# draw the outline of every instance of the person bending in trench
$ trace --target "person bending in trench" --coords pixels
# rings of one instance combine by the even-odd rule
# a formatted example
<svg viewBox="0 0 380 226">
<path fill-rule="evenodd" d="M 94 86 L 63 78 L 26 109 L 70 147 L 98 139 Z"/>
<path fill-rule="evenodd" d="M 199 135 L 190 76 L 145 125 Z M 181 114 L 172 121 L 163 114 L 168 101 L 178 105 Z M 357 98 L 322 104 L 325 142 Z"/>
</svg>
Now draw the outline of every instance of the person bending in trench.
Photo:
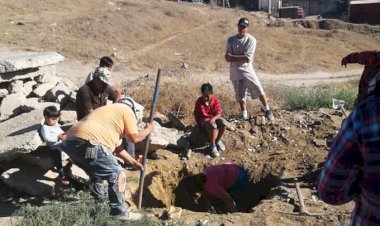
<svg viewBox="0 0 380 226">
<path fill-rule="evenodd" d="M 96 197 L 102 199 L 108 197 L 111 209 L 111 215 L 121 220 L 137 220 L 141 218 L 141 215 L 129 212 L 124 203 L 124 194 L 126 183 L 126 177 L 124 173 L 124 169 L 118 164 L 114 154 L 126 162 L 128 162 L 137 168 L 143 171 L 143 166 L 128 154 L 121 144 L 121 138 L 127 136 L 130 141 L 135 143 L 143 141 L 154 129 L 153 124 L 147 124 L 146 128 L 140 131 L 138 130 L 136 118 L 131 108 L 123 103 L 116 103 L 97 108 L 93 112 L 69 129 L 67 133 L 67 139 L 61 143 L 63 149 L 77 165 L 84 169 L 90 175 L 91 181 L 91 193 Z M 103 180 L 107 180 L 108 184 L 108 195 L 103 184 Z"/>
<path fill-rule="evenodd" d="M 219 165 L 213 165 L 206 168 L 203 173 L 193 176 L 193 179 L 196 192 L 201 192 L 201 206 L 205 211 L 210 211 L 212 207 L 217 207 L 218 203 L 221 203 L 224 210 L 228 212 L 235 212 L 238 210 L 237 206 L 242 207 L 244 203 L 245 199 L 242 194 L 243 194 L 247 191 L 249 183 L 249 175 L 247 171 L 242 167 L 236 164 L 232 163 L 226 163 Z"/>
</svg>

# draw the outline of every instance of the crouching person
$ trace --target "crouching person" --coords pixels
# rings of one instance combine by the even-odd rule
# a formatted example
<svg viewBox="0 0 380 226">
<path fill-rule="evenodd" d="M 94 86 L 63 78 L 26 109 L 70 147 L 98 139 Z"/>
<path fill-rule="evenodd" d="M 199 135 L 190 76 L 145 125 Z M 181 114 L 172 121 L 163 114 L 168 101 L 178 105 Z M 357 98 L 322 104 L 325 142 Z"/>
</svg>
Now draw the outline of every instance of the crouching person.
<svg viewBox="0 0 380 226">
<path fill-rule="evenodd" d="M 193 176 L 193 181 L 196 192 L 201 191 L 201 199 L 203 203 L 202 207 L 208 212 L 212 206 L 217 207 L 217 203 L 221 203 L 224 210 L 228 212 L 235 212 L 238 210 L 237 206 L 241 207 L 244 201 L 241 194 L 245 193 L 247 191 L 249 183 L 249 176 L 247 171 L 242 167 L 236 164 L 232 163 L 226 163 L 219 165 L 213 165 L 206 168 L 203 173 Z M 252 196 L 253 194 L 249 194 Z"/>
<path fill-rule="evenodd" d="M 147 124 L 146 128 L 139 132 L 134 114 L 130 107 L 122 103 L 117 103 L 108 105 L 95 109 L 92 113 L 72 127 L 67 133 L 67 139 L 63 144 L 67 154 L 72 158 L 73 162 L 85 170 L 91 176 L 91 190 L 92 194 L 99 198 L 107 197 L 107 192 L 104 187 L 103 180 L 107 180 L 108 184 L 108 197 L 111 210 L 110 214 L 121 220 L 137 220 L 141 218 L 141 214 L 129 212 L 125 205 L 124 197 L 124 193 L 126 182 L 126 178 L 124 174 L 124 170 L 118 163 L 114 154 L 137 168 L 143 171 L 143 166 L 128 154 L 121 144 L 121 138 L 127 136 L 130 141 L 134 143 L 144 140 L 154 129 L 153 124 Z"/>
<path fill-rule="evenodd" d="M 201 86 L 201 92 L 202 96 L 197 99 L 194 110 L 194 114 L 196 122 L 199 128 L 206 130 L 209 136 L 210 148 L 211 154 L 214 158 L 219 156 L 219 151 L 224 151 L 225 147 L 221 140 L 226 128 L 227 122 L 222 116 L 222 112 L 220 102 L 217 97 L 213 96 L 213 88 L 210 83 L 206 83 Z"/>
</svg>

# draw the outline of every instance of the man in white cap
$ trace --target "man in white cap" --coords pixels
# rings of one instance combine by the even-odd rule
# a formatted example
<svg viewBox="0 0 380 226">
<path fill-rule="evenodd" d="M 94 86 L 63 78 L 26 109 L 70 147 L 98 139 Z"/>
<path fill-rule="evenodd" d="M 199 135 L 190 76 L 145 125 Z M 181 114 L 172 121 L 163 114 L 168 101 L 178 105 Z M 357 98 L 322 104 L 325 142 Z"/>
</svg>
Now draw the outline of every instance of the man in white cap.
<svg viewBox="0 0 380 226">
<path fill-rule="evenodd" d="M 107 68 L 103 67 L 98 67 L 94 72 L 93 79 L 84 85 L 78 90 L 76 98 L 76 105 L 77 119 L 80 120 L 86 116 L 90 113 L 95 109 L 100 107 L 106 105 L 108 99 L 115 103 L 119 101 L 120 95 L 113 87 L 109 85 L 111 77 L 111 72 Z"/>
<path fill-rule="evenodd" d="M 227 41 L 226 52 L 225 57 L 226 61 L 230 63 L 230 80 L 232 81 L 235 93 L 235 98 L 239 103 L 241 112 L 243 119 L 247 120 L 249 118 L 246 105 L 246 96 L 247 90 L 250 94 L 252 99 L 259 98 L 263 106 L 263 110 L 268 120 L 274 120 L 274 117 L 269 107 L 266 95 L 256 74 L 252 64 L 256 46 L 256 39 L 248 33 L 249 20 L 246 18 L 241 18 L 238 23 L 238 34 L 230 37 Z"/>
</svg>

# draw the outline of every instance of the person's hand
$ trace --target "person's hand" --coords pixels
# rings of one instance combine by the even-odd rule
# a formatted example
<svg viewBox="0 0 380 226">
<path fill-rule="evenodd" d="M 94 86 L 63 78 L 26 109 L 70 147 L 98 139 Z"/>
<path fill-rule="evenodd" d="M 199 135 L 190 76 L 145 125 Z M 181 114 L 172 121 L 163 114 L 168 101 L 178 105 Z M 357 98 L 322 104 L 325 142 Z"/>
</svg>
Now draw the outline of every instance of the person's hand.
<svg viewBox="0 0 380 226">
<path fill-rule="evenodd" d="M 139 162 L 137 161 L 134 162 L 134 167 L 141 171 L 145 170 L 144 169 L 143 165 Z"/>
<path fill-rule="evenodd" d="M 210 121 L 211 124 L 215 124 L 216 123 L 216 119 L 215 118 L 211 118 Z"/>
<path fill-rule="evenodd" d="M 60 134 L 58 137 L 58 140 L 62 141 L 65 140 L 67 135 L 63 133 L 64 134 Z"/>
<path fill-rule="evenodd" d="M 147 123 L 145 128 L 149 133 L 149 134 L 153 132 L 154 130 L 154 124 L 152 123 Z"/>
<path fill-rule="evenodd" d="M 343 67 L 347 67 L 348 61 L 348 57 L 347 56 L 343 58 L 341 62 L 341 66 Z"/>
<path fill-rule="evenodd" d="M 231 54 L 229 53 L 228 52 L 225 56 L 225 60 L 228 62 L 232 61 L 231 60 Z"/>
</svg>

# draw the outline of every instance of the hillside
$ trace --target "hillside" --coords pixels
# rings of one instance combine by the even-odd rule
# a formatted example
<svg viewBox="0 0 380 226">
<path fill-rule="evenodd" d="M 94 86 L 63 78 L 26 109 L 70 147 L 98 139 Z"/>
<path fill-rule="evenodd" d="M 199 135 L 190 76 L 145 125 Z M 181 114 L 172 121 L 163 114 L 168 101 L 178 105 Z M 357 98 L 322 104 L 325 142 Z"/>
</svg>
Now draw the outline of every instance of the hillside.
<svg viewBox="0 0 380 226">
<path fill-rule="evenodd" d="M 345 29 L 323 30 L 284 26 L 267 26 L 265 15 L 255 14 L 240 10 L 205 6 L 203 5 L 150 0 L 131 0 L 117 1 L 95 0 L 64 1 L 44 0 L 33 1 L 23 0 L 1 2 L 0 7 L 0 24 L 2 28 L 2 34 L 0 38 L 0 46 L 37 50 L 59 51 L 69 59 L 81 60 L 81 62 L 95 64 L 100 56 L 111 54 L 116 47 L 117 70 L 123 70 L 142 71 L 161 67 L 169 70 L 179 68 L 182 63 L 186 62 L 192 70 L 206 72 L 217 72 L 226 71 L 228 67 L 223 58 L 225 42 L 228 36 L 235 34 L 236 30 L 236 21 L 243 16 L 247 16 L 251 21 L 250 32 L 258 39 L 258 44 L 255 64 L 259 71 L 276 74 L 309 72 L 316 71 L 335 71 L 340 69 L 339 61 L 346 53 L 363 49 L 376 49 L 380 43 L 379 33 L 361 32 Z"/>
</svg>

